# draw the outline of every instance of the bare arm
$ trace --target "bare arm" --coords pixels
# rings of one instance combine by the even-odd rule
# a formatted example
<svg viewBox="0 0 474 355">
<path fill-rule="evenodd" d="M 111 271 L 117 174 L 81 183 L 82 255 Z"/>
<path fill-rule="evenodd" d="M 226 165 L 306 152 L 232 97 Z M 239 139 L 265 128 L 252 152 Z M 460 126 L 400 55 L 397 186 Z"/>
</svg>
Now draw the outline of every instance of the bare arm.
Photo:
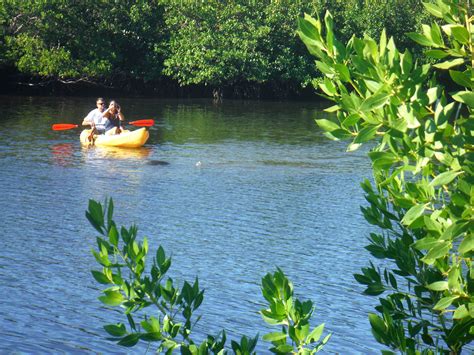
<svg viewBox="0 0 474 355">
<path fill-rule="evenodd" d="M 91 116 L 92 110 L 83 120 L 82 125 L 85 126 L 93 126 L 94 121 L 93 123 L 92 114 Z"/>
</svg>

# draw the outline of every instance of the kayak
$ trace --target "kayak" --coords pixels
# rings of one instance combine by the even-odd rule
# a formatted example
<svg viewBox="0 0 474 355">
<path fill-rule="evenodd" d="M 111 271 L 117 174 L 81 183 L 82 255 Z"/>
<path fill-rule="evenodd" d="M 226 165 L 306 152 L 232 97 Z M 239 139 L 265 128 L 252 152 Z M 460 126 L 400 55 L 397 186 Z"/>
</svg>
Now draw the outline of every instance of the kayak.
<svg viewBox="0 0 474 355">
<path fill-rule="evenodd" d="M 94 136 L 94 142 L 89 141 L 89 137 L 91 130 L 87 129 L 82 131 L 80 137 L 81 144 L 88 145 L 105 146 L 114 147 L 135 148 L 143 146 L 146 142 L 149 137 L 149 131 L 144 127 L 133 131 L 123 130 L 121 134 L 115 135 L 111 135 L 103 134 Z"/>
</svg>

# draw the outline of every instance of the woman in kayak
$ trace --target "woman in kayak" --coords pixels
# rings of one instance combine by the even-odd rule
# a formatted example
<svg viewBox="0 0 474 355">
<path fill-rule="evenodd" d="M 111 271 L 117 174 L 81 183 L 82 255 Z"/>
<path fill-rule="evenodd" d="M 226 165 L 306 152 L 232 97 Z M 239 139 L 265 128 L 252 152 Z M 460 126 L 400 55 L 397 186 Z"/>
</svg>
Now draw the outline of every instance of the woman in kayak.
<svg viewBox="0 0 474 355">
<path fill-rule="evenodd" d="M 101 115 L 108 120 L 105 125 L 106 134 L 110 135 L 115 134 L 120 134 L 122 131 L 121 124 L 125 119 L 124 115 L 121 112 L 121 107 L 115 100 L 111 100 L 108 109 Z"/>
</svg>

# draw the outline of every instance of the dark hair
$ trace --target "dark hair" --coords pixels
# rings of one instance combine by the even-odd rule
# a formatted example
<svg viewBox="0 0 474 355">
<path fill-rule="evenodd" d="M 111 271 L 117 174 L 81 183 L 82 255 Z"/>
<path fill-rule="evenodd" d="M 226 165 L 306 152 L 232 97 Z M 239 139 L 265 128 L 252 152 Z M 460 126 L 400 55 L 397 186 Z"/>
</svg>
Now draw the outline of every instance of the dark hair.
<svg viewBox="0 0 474 355">
<path fill-rule="evenodd" d="M 98 97 L 96 100 L 96 102 L 100 101 L 104 101 L 105 103 L 105 101 L 102 97 Z"/>
</svg>

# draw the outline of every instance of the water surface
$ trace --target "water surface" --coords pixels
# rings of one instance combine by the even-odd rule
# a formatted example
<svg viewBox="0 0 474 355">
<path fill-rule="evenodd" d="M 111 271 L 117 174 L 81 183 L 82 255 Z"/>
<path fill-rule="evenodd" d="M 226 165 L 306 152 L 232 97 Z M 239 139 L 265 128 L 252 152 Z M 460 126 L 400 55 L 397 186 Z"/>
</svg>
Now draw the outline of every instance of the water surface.
<svg viewBox="0 0 474 355">
<path fill-rule="evenodd" d="M 0 306 L 0 352 L 145 352 L 145 344 L 129 350 L 107 340 L 102 325 L 124 320 L 119 313 L 103 307 L 97 299 L 101 291 L 89 272 L 98 267 L 90 251 L 95 245 L 95 233 L 83 215 L 90 198 L 102 201 L 108 196 L 114 199 L 117 224 L 137 223 L 141 236 L 148 236 L 152 253 L 160 243 L 174 259 L 169 275 L 179 282 L 197 277 L 206 294 L 200 310 L 203 317 L 197 329 L 198 334 L 215 333 L 225 328 L 230 338 L 263 334 L 268 330 L 257 312 L 265 306 L 259 284 L 262 276 L 280 266 L 293 282 L 298 296 L 316 302 L 313 325 L 324 323 L 333 336 L 325 353 L 377 353 L 380 348 L 373 340 L 367 318 L 376 300 L 361 295 L 362 287 L 355 282 L 352 275 L 368 263 L 368 254 L 364 249 L 370 228 L 363 220 L 359 208 L 364 202 L 359 183 L 370 174 L 369 162 L 363 153 L 346 154 L 344 144 L 327 140 L 315 125 L 314 118 L 323 115 L 318 103 L 258 102 L 225 101 L 220 106 L 206 100 L 118 99 L 128 120 L 154 118 L 157 124 L 151 128 L 149 143 L 137 150 L 84 148 L 79 145 L 79 130 L 53 132 L 49 127 L 54 123 L 79 123 L 94 105 L 95 98 L 52 98 L 0 97 L 0 171 L 3 232 L 0 236 L 0 296 L 4 300 Z M 258 353 L 268 352 L 268 344 L 259 340 Z"/>
</svg>

